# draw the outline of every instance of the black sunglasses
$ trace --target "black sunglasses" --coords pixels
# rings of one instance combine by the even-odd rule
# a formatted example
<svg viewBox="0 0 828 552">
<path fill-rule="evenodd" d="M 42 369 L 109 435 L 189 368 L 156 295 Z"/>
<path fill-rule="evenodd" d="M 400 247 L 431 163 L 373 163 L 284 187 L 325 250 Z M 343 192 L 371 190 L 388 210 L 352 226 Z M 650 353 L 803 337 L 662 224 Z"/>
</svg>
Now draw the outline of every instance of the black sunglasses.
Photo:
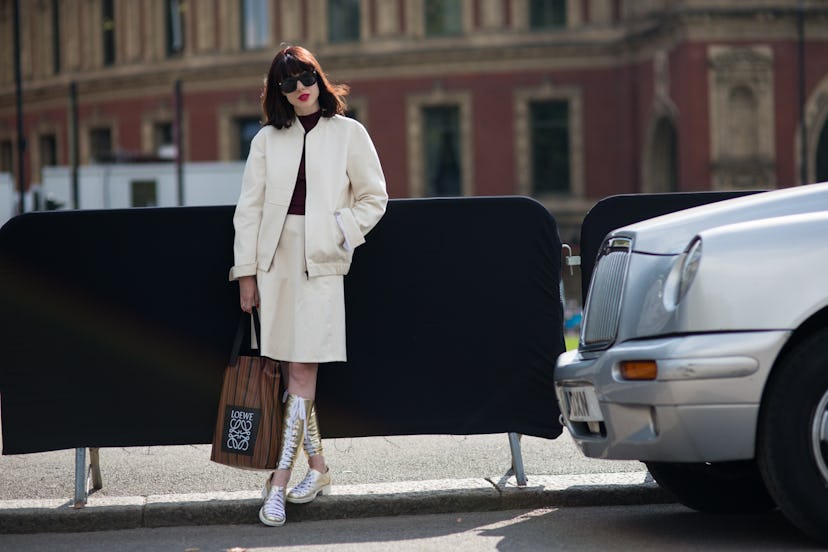
<svg viewBox="0 0 828 552">
<path fill-rule="evenodd" d="M 296 77 L 289 77 L 279 84 L 281 92 L 286 94 L 294 92 L 297 87 L 297 83 L 300 82 L 307 87 L 311 86 L 317 82 L 316 70 L 304 72 Z"/>
</svg>

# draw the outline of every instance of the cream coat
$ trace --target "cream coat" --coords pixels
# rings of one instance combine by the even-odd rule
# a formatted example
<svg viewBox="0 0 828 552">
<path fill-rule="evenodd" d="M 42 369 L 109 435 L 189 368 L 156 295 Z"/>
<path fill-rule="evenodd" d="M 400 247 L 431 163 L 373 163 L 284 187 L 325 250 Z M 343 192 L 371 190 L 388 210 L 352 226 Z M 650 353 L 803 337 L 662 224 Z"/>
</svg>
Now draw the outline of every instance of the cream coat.
<svg viewBox="0 0 828 552">
<path fill-rule="evenodd" d="M 254 136 L 244 172 L 241 192 L 234 215 L 235 238 L 234 245 L 234 265 L 230 271 L 230 280 L 270 270 L 294 188 L 304 141 L 307 188 L 305 222 L 306 245 L 305 254 L 308 276 L 345 275 L 349 270 L 354 248 L 365 242 L 365 236 L 381 218 L 386 208 L 387 196 L 385 180 L 376 150 L 363 126 L 355 120 L 337 115 L 330 118 L 323 117 L 307 135 L 298 120 L 285 130 L 266 125 Z"/>
</svg>

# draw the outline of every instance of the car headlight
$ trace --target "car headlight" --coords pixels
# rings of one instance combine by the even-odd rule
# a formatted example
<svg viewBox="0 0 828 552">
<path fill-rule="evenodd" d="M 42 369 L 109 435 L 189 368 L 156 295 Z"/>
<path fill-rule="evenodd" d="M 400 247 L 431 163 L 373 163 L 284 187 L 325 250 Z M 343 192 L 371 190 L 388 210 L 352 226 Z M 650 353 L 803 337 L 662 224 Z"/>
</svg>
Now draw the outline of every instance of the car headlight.
<svg viewBox="0 0 828 552">
<path fill-rule="evenodd" d="M 664 290 L 664 303 L 666 308 L 670 310 L 676 307 L 686 294 L 690 287 L 698 270 L 702 254 L 702 242 L 701 238 L 697 236 L 690 243 L 685 250 L 679 257 L 668 277 L 665 283 Z"/>
</svg>

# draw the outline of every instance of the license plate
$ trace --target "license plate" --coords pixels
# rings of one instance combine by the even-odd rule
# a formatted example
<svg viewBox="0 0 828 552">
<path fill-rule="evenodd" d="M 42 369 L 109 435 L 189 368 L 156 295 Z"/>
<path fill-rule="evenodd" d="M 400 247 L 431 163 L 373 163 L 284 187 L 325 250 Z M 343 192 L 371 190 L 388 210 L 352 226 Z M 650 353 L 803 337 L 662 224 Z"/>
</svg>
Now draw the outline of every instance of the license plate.
<svg viewBox="0 0 828 552">
<path fill-rule="evenodd" d="M 569 411 L 568 417 L 570 421 L 579 422 L 599 422 L 603 420 L 597 397 L 592 386 L 582 386 L 578 387 L 571 387 L 565 388 L 565 393 Z"/>
</svg>

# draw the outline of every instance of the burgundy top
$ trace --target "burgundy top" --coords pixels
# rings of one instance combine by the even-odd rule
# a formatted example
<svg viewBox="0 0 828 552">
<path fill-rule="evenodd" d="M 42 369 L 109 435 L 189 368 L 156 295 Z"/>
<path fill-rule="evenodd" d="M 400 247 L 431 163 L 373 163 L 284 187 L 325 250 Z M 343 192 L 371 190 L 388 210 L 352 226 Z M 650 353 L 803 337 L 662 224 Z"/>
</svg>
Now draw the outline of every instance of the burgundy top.
<svg viewBox="0 0 828 552">
<path fill-rule="evenodd" d="M 288 212 L 288 214 L 305 215 L 306 184 L 305 165 L 305 149 L 303 144 L 303 149 L 296 181 Z M 298 116 L 298 119 L 302 125 L 306 134 L 314 128 L 318 122 L 321 116 L 321 109 L 312 114 L 304 116 Z"/>
</svg>

